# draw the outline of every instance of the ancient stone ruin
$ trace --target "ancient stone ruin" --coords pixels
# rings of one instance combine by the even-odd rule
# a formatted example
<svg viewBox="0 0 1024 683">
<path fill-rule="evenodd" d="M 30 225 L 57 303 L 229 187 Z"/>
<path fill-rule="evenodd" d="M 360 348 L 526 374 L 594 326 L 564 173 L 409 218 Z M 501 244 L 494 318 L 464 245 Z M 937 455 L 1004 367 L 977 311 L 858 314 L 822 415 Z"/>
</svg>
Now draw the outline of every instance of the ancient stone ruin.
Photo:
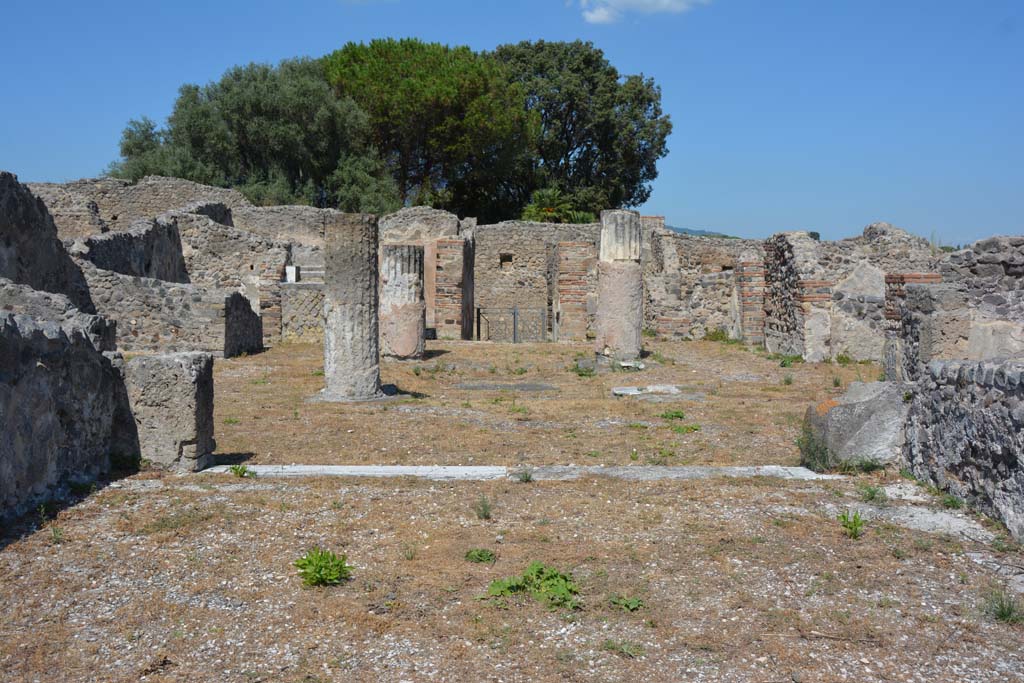
<svg viewBox="0 0 1024 683">
<path fill-rule="evenodd" d="M 918 476 L 1001 518 L 1017 536 L 1024 536 L 1024 496 L 1021 363 L 1024 359 L 1024 237 L 994 237 L 953 253 L 940 253 L 923 240 L 885 223 L 870 224 L 859 237 L 826 243 L 810 232 L 782 232 L 763 241 L 686 235 L 667 229 L 662 218 L 615 210 L 602 212 L 601 223 L 578 225 L 512 221 L 489 225 L 421 206 L 379 218 L 301 206 L 254 207 L 236 191 L 154 176 L 133 184 L 111 179 L 24 186 L 5 173 L 0 176 L 0 290 L 5 421 L 13 437 L 0 445 L 4 511 L 19 510 L 67 481 L 101 476 L 121 456 L 189 470 L 206 467 L 214 450 L 212 366 L 213 361 L 302 340 L 324 344 L 324 401 L 360 401 L 381 398 L 380 357 L 422 359 L 427 339 L 587 343 L 601 356 L 624 362 L 641 358 L 643 333 L 670 339 L 726 338 L 809 362 L 882 362 L 889 383 L 854 385 L 846 397 L 808 410 L 807 428 L 824 446 L 831 466 L 864 458 L 907 466 Z"/>
</svg>

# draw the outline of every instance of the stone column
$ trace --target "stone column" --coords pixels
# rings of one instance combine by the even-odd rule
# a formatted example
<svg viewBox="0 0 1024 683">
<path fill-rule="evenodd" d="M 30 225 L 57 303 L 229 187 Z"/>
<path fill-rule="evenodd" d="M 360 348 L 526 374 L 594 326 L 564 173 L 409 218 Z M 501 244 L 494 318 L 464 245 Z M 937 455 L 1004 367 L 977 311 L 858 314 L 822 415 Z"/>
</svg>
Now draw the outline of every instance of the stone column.
<svg viewBox="0 0 1024 683">
<path fill-rule="evenodd" d="M 599 258 L 598 301 L 596 319 L 596 352 L 621 361 L 634 360 L 640 356 L 643 319 L 643 282 L 641 262 L 641 223 L 638 211 L 610 210 L 601 212 L 602 227 Z"/>
<path fill-rule="evenodd" d="M 422 358 L 424 354 L 425 327 L 424 276 L 424 246 L 411 244 L 386 244 L 381 247 L 380 308 L 380 335 L 381 353 L 386 356 L 402 359 Z"/>
<path fill-rule="evenodd" d="M 325 401 L 358 401 L 382 398 L 379 363 L 378 294 L 378 220 L 374 215 L 334 213 L 325 226 L 324 325 L 324 369 L 326 386 L 318 398 Z"/>
</svg>

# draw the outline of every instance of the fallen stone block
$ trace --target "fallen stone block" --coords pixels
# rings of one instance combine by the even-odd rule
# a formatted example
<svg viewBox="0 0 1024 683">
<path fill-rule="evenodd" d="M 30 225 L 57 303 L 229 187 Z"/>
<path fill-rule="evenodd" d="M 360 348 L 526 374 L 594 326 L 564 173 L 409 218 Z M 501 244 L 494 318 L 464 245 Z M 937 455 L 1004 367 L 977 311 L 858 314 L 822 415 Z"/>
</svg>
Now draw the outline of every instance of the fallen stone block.
<svg viewBox="0 0 1024 683">
<path fill-rule="evenodd" d="M 900 456 L 904 442 L 908 405 L 905 400 L 906 386 L 891 382 L 877 382 L 871 383 L 853 382 L 844 396 L 809 407 L 805 417 L 805 434 L 801 445 L 804 458 L 817 468 L 826 468 L 867 463 L 888 464 L 895 462 Z"/>
<path fill-rule="evenodd" d="M 130 410 L 136 424 L 141 457 L 156 465 L 176 470 L 197 471 L 210 465 L 215 448 L 213 414 L 214 387 L 213 382 L 213 356 L 207 353 L 176 353 L 132 358 L 124 363 L 123 372 Z"/>
</svg>

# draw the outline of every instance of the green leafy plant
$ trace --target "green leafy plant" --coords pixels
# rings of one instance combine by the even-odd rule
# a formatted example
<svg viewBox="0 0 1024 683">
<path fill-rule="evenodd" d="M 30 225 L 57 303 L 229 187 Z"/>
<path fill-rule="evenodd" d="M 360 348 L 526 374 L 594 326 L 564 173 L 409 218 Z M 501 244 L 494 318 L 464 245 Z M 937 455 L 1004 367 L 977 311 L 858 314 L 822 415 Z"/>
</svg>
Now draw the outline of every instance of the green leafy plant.
<svg viewBox="0 0 1024 683">
<path fill-rule="evenodd" d="M 617 641 L 613 639 L 606 639 L 602 645 L 602 649 L 606 651 L 611 652 L 628 659 L 632 659 L 640 657 L 644 655 L 644 651 L 643 647 L 637 644 L 626 641 Z"/>
<path fill-rule="evenodd" d="M 945 494 L 942 498 L 942 506 L 948 509 L 961 509 L 963 506 L 963 501 L 955 496 L 950 494 Z"/>
<path fill-rule="evenodd" d="M 609 599 L 609 605 L 614 608 L 617 608 L 630 613 L 638 611 L 647 607 L 641 598 L 634 597 L 630 598 L 617 594 L 613 594 Z"/>
<path fill-rule="evenodd" d="M 224 419 L 223 424 L 228 425 L 236 425 L 240 423 L 240 419 L 232 417 L 229 417 Z"/>
<path fill-rule="evenodd" d="M 341 584 L 351 578 L 352 567 L 347 564 L 347 558 L 344 554 L 339 557 L 331 551 L 319 548 L 313 548 L 293 563 L 298 570 L 304 584 L 308 586 L 332 586 Z"/>
<path fill-rule="evenodd" d="M 668 420 L 683 420 L 686 416 L 684 411 L 676 409 L 677 410 L 669 410 L 664 412 L 659 416 L 663 419 Z"/>
<path fill-rule="evenodd" d="M 782 384 L 788 386 L 792 385 L 794 382 L 794 378 L 792 374 L 788 374 L 783 377 Z"/>
<path fill-rule="evenodd" d="M 727 330 L 720 328 L 719 328 L 706 332 L 704 339 L 705 341 L 718 342 L 727 342 L 732 341 Z"/>
<path fill-rule="evenodd" d="M 656 330 L 649 328 L 642 328 L 642 336 L 646 338 L 657 338 L 658 334 Z"/>
<path fill-rule="evenodd" d="M 533 472 L 531 468 L 527 467 L 519 471 L 516 476 L 517 480 L 521 483 L 531 483 L 533 480 Z"/>
<path fill-rule="evenodd" d="M 848 509 L 837 517 L 841 524 L 845 534 L 851 539 L 856 540 L 863 536 L 865 523 L 859 512 L 855 511 L 851 514 Z"/>
<path fill-rule="evenodd" d="M 844 352 L 837 355 L 835 358 L 836 363 L 842 366 L 852 365 L 855 361 L 849 354 Z"/>
<path fill-rule="evenodd" d="M 886 501 L 888 497 L 884 489 L 880 486 L 868 485 L 860 485 L 858 489 L 864 502 L 882 503 Z"/>
<path fill-rule="evenodd" d="M 254 478 L 257 476 L 256 472 L 244 464 L 234 464 L 229 467 L 229 471 L 235 476 L 241 478 Z"/>
<path fill-rule="evenodd" d="M 507 597 L 524 592 L 552 609 L 564 608 L 572 610 L 579 608 L 578 594 L 579 590 L 571 576 L 540 562 L 532 562 L 523 575 L 499 579 L 492 582 L 488 588 L 487 595 L 492 598 Z"/>
<path fill-rule="evenodd" d="M 696 424 L 688 424 L 686 425 L 674 425 L 670 428 L 674 433 L 683 435 L 693 433 L 700 431 L 700 426 Z"/>
<path fill-rule="evenodd" d="M 841 379 L 837 376 L 833 376 L 832 380 L 832 384 L 834 388 L 839 388 L 843 385 Z"/>
<path fill-rule="evenodd" d="M 992 589 L 985 599 L 983 611 L 992 618 L 1003 623 L 1012 624 L 1024 623 L 1024 606 L 1006 589 L 1001 587 Z"/>
<path fill-rule="evenodd" d="M 479 499 L 474 504 L 473 509 L 478 519 L 485 520 L 490 520 L 492 517 L 492 505 L 486 495 L 481 495 Z"/>
<path fill-rule="evenodd" d="M 577 365 L 571 367 L 570 371 L 575 373 L 579 377 L 583 378 L 587 378 L 594 377 L 596 373 L 595 369 L 593 367 L 581 366 L 577 364 Z"/>
<path fill-rule="evenodd" d="M 475 548 L 466 552 L 465 559 L 470 562 L 477 563 L 488 563 L 493 564 L 496 560 L 496 555 L 492 550 L 481 548 Z"/>
</svg>

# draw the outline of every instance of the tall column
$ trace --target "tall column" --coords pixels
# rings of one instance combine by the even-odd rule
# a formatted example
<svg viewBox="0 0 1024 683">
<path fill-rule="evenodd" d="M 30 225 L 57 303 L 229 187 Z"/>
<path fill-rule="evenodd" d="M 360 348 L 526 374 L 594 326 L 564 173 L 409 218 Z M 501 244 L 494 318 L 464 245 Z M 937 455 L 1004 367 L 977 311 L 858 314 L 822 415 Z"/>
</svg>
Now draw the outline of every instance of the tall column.
<svg viewBox="0 0 1024 683">
<path fill-rule="evenodd" d="M 324 369 L 326 386 L 319 398 L 326 401 L 350 401 L 373 400 L 382 397 L 379 363 L 378 292 L 378 223 L 375 215 L 335 213 L 325 227 L 324 324 Z"/>
<path fill-rule="evenodd" d="M 643 282 L 641 262 L 641 223 L 638 211 L 610 210 L 601 212 L 602 230 L 599 257 L 598 303 L 595 323 L 597 353 L 622 361 L 636 359 L 640 356 L 643 318 Z"/>
<path fill-rule="evenodd" d="M 380 333 L 381 353 L 386 356 L 403 359 L 422 358 L 424 354 L 425 326 L 424 277 L 424 246 L 411 244 L 386 244 L 381 246 L 380 311 Z"/>
</svg>

